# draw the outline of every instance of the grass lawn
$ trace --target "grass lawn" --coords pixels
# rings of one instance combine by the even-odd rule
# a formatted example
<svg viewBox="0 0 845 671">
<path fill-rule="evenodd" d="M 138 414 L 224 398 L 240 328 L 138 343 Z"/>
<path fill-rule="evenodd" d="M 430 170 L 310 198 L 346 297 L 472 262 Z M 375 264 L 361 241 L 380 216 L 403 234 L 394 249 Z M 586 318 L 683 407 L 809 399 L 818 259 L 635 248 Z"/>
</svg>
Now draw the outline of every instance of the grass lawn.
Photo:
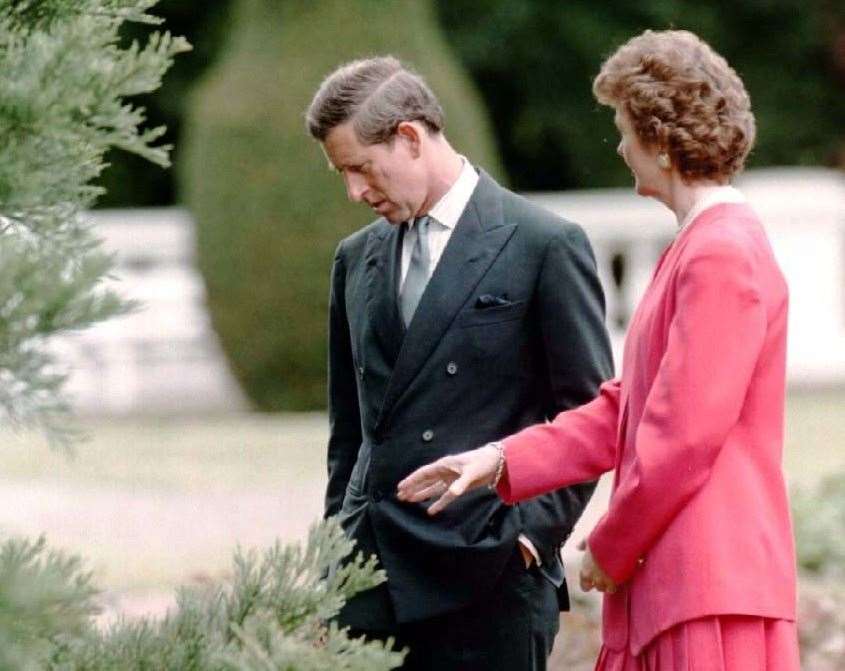
<svg viewBox="0 0 845 671">
<path fill-rule="evenodd" d="M 172 601 L 174 586 L 219 575 L 228 568 L 234 546 L 254 547 L 270 545 L 275 539 L 296 540 L 304 536 L 310 523 L 321 515 L 325 472 L 325 416 L 304 414 L 279 416 L 245 415 L 223 417 L 99 420 L 85 423 L 91 440 L 79 446 L 74 457 L 50 451 L 39 437 L 2 434 L 4 449 L 0 455 L 0 470 L 4 475 L 0 489 L 0 531 L 30 536 L 45 533 L 51 544 L 85 556 L 95 573 L 97 584 L 105 590 L 104 605 L 107 611 L 123 610 L 129 614 L 159 612 Z"/>
<path fill-rule="evenodd" d="M 32 537 L 45 532 L 51 544 L 85 556 L 104 592 L 103 602 L 107 615 L 161 612 L 172 602 L 174 586 L 224 574 L 236 544 L 246 547 L 267 546 L 277 538 L 294 541 L 303 537 L 310 523 L 320 516 L 325 478 L 326 418 L 321 414 L 292 414 L 272 416 L 259 415 L 93 420 L 85 422 L 91 440 L 79 446 L 74 457 L 50 451 L 40 437 L 2 434 L 4 448 L 0 454 L 0 531 Z M 788 403 L 785 469 L 790 483 L 809 487 L 826 474 L 845 469 L 845 391 L 792 394 Z M 605 481 L 572 540 L 573 544 L 587 531 L 606 505 L 608 485 Z"/>
</svg>

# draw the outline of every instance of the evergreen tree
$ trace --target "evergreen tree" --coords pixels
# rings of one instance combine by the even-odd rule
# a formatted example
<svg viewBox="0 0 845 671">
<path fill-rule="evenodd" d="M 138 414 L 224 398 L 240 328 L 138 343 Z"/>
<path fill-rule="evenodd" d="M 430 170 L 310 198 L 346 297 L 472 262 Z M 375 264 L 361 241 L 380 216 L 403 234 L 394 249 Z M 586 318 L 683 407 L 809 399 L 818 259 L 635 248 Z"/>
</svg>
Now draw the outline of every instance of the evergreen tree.
<svg viewBox="0 0 845 671">
<path fill-rule="evenodd" d="M 111 268 L 111 259 L 101 248 L 83 213 L 103 191 L 93 183 L 104 168 L 104 154 L 113 147 L 167 167 L 169 147 L 155 145 L 164 128 L 143 130 L 144 110 L 126 103 L 124 98 L 155 90 L 176 54 L 189 48 L 185 40 L 153 32 L 145 46 L 120 44 L 119 29 L 126 22 L 159 23 L 149 12 L 157 0 L 0 0 L 0 420 L 12 425 L 42 428 L 55 443 L 68 442 L 68 405 L 62 395 L 63 371 L 47 350 L 51 336 L 85 327 L 133 307 L 100 284 Z M 403 655 L 386 650 L 382 644 L 350 640 L 345 632 L 327 624 L 352 594 L 380 583 L 385 575 L 360 556 L 340 566 L 353 548 L 335 521 L 314 528 L 305 546 L 274 547 L 264 553 L 237 553 L 232 579 L 204 590 L 183 590 L 176 608 L 164 619 L 119 623 L 103 634 L 94 624 L 95 591 L 80 559 L 49 550 L 43 539 L 33 542 L 10 539 L 0 545 L 0 669 L 74 671 L 151 669 L 221 671 L 258 669 L 379 671 L 397 667 Z"/>
<path fill-rule="evenodd" d="M 178 58 L 164 80 L 161 87 L 152 93 L 139 96 L 136 101 L 146 108 L 149 124 L 156 126 L 163 125 L 168 129 L 162 140 L 175 144 L 170 156 L 174 164 L 179 164 L 180 160 L 182 123 L 190 97 L 184 94 L 214 62 L 231 29 L 231 0 L 215 0 L 211 2 L 187 2 L 183 0 L 163 0 L 156 8 L 156 15 L 161 17 L 170 31 L 186 37 L 192 45 L 192 51 Z M 98 181 L 107 190 L 97 202 L 97 207 L 150 207 L 175 204 L 176 198 L 175 172 L 169 170 L 150 170 L 147 162 L 136 155 L 118 150 L 107 153 L 106 158 L 109 165 Z M 145 39 L 150 27 L 135 23 L 126 23 L 121 30 L 122 39 Z"/>
<path fill-rule="evenodd" d="M 14 540 L 6 540 L 0 548 L 0 669 L 22 671 L 43 669 L 57 647 L 92 632 L 91 616 L 97 611 L 93 600 L 95 591 L 91 585 L 90 574 L 84 571 L 80 559 L 48 550 L 44 538 L 34 542 Z"/>
<path fill-rule="evenodd" d="M 154 24 L 158 20 L 147 12 L 157 0 L 0 0 L 0 295 L 0 420 L 12 425 L 43 428 L 54 442 L 66 442 L 70 435 L 67 422 L 68 405 L 61 392 L 66 373 L 48 352 L 48 340 L 57 333 L 81 329 L 133 307 L 100 285 L 111 269 L 111 258 L 101 249 L 83 214 L 103 190 L 91 183 L 104 168 L 103 156 L 112 146 L 136 154 L 162 166 L 168 166 L 168 146 L 154 146 L 164 128 L 142 130 L 144 110 L 125 103 L 124 98 L 156 89 L 176 54 L 189 48 L 186 42 L 167 33 L 153 33 L 146 45 L 120 46 L 117 31 L 126 20 Z"/>
<path fill-rule="evenodd" d="M 360 554 L 341 567 L 341 562 L 352 552 L 352 544 L 334 519 L 312 528 L 305 548 L 295 545 L 284 547 L 278 544 L 262 553 L 237 551 L 230 578 L 210 587 L 184 589 L 179 593 L 177 607 L 162 620 L 145 619 L 119 623 L 104 635 L 93 629 L 86 635 L 55 644 L 48 668 L 53 671 L 128 671 L 152 669 L 179 671 L 385 671 L 400 666 L 404 653 L 390 651 L 382 643 L 350 639 L 345 631 L 329 623 L 349 597 L 384 581 L 384 572 L 375 570 L 375 558 L 364 561 Z"/>
</svg>

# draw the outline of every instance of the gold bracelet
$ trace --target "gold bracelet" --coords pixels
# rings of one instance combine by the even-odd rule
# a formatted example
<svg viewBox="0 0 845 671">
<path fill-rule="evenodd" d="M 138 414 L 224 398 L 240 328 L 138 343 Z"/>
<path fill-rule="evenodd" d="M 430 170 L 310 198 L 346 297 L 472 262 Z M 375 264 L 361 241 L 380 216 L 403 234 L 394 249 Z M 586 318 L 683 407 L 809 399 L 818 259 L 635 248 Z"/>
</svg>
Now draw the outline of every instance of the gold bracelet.
<svg viewBox="0 0 845 671">
<path fill-rule="evenodd" d="M 504 446 L 501 442 L 498 441 L 487 444 L 496 448 L 498 452 L 498 460 L 496 470 L 492 481 L 488 484 L 488 488 L 493 491 L 495 491 L 503 473 L 505 464 L 505 459 Z"/>
</svg>

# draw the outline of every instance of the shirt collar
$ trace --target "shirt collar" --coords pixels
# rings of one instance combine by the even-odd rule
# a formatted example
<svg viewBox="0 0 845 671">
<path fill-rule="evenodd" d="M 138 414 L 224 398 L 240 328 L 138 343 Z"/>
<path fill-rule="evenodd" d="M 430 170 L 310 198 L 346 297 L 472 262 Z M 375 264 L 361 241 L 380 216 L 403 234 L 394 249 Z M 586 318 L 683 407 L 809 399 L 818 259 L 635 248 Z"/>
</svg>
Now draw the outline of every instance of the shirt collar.
<svg viewBox="0 0 845 671">
<path fill-rule="evenodd" d="M 465 157 L 461 155 L 462 169 L 457 179 L 449 189 L 433 207 L 428 212 L 429 218 L 436 221 L 444 227 L 450 229 L 454 229 L 465 209 L 479 180 L 479 175 L 471 164 Z M 413 224 L 413 220 L 408 223 L 410 228 Z"/>
<path fill-rule="evenodd" d="M 702 213 L 707 209 L 716 205 L 726 203 L 742 203 L 746 202 L 746 198 L 739 190 L 732 186 L 728 185 L 716 187 L 710 190 L 703 196 L 699 200 L 695 202 L 679 226 L 679 230 L 683 229 L 691 223 Z"/>
</svg>

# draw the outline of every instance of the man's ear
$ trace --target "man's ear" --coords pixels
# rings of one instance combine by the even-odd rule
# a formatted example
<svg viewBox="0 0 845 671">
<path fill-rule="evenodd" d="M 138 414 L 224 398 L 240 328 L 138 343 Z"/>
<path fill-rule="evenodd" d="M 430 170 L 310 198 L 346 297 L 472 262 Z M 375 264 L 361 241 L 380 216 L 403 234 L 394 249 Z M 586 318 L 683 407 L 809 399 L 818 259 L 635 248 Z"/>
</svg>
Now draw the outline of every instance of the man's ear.
<svg viewBox="0 0 845 671">
<path fill-rule="evenodd" d="M 403 121 L 398 124 L 396 131 L 397 141 L 405 143 L 409 150 L 413 158 L 419 158 L 421 151 L 422 134 L 424 131 L 418 122 Z"/>
</svg>

